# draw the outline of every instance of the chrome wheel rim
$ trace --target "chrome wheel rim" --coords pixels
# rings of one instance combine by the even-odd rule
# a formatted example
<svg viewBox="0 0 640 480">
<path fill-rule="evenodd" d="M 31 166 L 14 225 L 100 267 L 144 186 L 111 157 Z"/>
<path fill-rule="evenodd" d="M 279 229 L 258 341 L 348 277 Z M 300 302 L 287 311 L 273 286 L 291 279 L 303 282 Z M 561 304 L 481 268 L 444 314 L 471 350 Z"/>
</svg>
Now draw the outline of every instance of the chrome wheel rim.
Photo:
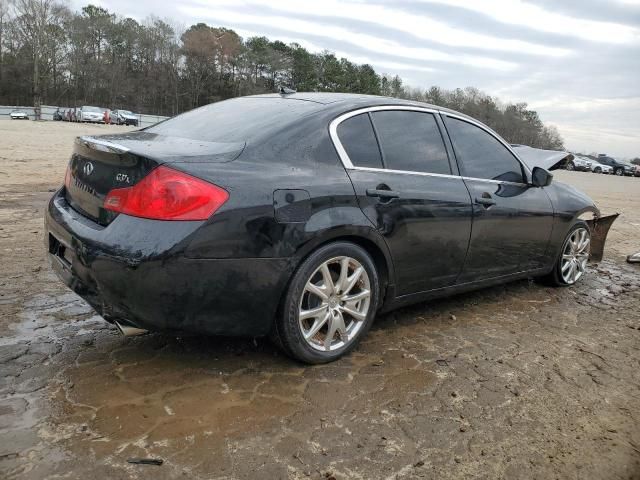
<svg viewBox="0 0 640 480">
<path fill-rule="evenodd" d="M 342 256 L 332 258 L 324 262 L 315 270 L 306 283 L 299 302 L 298 322 L 301 333 L 307 344 L 316 350 L 326 352 L 342 348 L 354 339 L 365 323 L 371 303 L 371 290 L 369 276 L 361 263 L 352 257 Z"/>
<path fill-rule="evenodd" d="M 590 234 L 586 228 L 578 228 L 572 232 L 565 242 L 563 249 L 561 267 L 561 274 L 563 281 L 567 284 L 574 284 L 580 279 L 585 272 L 590 250 Z"/>
</svg>

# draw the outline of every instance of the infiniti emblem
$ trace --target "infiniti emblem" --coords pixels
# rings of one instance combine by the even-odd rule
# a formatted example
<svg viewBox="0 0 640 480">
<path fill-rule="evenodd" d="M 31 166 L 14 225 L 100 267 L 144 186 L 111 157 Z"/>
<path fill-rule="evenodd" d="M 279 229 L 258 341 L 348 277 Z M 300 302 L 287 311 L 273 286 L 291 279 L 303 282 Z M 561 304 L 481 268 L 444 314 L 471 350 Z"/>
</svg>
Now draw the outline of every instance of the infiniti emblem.
<svg viewBox="0 0 640 480">
<path fill-rule="evenodd" d="M 88 162 L 84 165 L 83 170 L 85 176 L 90 176 L 92 173 L 94 169 L 94 167 L 92 163 L 90 162 Z"/>
</svg>

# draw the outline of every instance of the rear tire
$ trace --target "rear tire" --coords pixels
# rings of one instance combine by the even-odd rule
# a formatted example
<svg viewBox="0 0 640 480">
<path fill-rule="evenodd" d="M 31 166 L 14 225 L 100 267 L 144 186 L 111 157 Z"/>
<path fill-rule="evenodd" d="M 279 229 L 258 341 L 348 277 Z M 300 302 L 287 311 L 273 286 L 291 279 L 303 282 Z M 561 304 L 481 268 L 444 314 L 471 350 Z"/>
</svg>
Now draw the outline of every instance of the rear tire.
<svg viewBox="0 0 640 480">
<path fill-rule="evenodd" d="M 562 248 L 554 265 L 553 271 L 543 279 L 552 286 L 568 286 L 576 284 L 584 275 L 590 251 L 590 241 L 591 237 L 589 228 L 586 222 L 579 220 L 569 231 L 562 244 Z"/>
<path fill-rule="evenodd" d="M 379 278 L 373 260 L 363 248 L 348 242 L 336 242 L 321 247 L 304 260 L 292 278 L 271 335 L 277 336 L 276 344 L 292 357 L 308 364 L 319 364 L 333 361 L 352 351 L 371 326 L 378 308 L 379 296 Z"/>
<path fill-rule="evenodd" d="M 618 176 L 623 176 L 624 174 L 624 170 L 622 168 L 618 168 L 613 172 Z"/>
<path fill-rule="evenodd" d="M 575 170 L 575 164 L 574 166 L 573 162 L 569 162 L 566 167 L 566 170 L 571 171 Z"/>
<path fill-rule="evenodd" d="M 596 167 L 594 170 L 594 173 L 600 174 L 602 173 L 602 169 L 600 167 Z"/>
</svg>

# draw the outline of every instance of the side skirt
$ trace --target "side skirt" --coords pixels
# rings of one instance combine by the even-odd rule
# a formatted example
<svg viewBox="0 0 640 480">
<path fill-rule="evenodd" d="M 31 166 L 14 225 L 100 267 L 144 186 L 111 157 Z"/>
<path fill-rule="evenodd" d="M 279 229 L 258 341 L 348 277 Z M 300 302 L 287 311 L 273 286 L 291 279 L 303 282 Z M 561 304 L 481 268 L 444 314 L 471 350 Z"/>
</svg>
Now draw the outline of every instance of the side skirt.
<svg viewBox="0 0 640 480">
<path fill-rule="evenodd" d="M 430 300 L 449 296 L 493 286 L 527 278 L 546 275 L 551 271 L 548 267 L 529 271 L 516 273 L 484 280 L 459 284 L 428 291 L 415 293 L 398 297 L 394 297 L 394 292 L 387 290 L 387 298 L 392 299 L 384 305 L 380 312 L 384 313 L 405 306 Z"/>
</svg>

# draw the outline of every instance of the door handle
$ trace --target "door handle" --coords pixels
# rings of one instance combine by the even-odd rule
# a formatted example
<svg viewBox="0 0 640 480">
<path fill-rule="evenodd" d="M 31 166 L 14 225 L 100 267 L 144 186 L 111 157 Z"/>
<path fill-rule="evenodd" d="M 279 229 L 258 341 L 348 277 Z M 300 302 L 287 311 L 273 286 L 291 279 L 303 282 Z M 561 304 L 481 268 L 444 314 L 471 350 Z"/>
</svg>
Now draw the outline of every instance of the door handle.
<svg viewBox="0 0 640 480">
<path fill-rule="evenodd" d="M 496 204 L 496 201 L 492 199 L 491 195 L 488 192 L 484 192 L 481 197 L 476 197 L 475 199 L 475 203 L 478 204 L 482 205 L 486 208 L 488 208 Z"/>
<path fill-rule="evenodd" d="M 366 195 L 371 197 L 388 198 L 388 199 L 399 198 L 399 193 L 391 190 L 381 189 L 366 189 Z"/>
</svg>

